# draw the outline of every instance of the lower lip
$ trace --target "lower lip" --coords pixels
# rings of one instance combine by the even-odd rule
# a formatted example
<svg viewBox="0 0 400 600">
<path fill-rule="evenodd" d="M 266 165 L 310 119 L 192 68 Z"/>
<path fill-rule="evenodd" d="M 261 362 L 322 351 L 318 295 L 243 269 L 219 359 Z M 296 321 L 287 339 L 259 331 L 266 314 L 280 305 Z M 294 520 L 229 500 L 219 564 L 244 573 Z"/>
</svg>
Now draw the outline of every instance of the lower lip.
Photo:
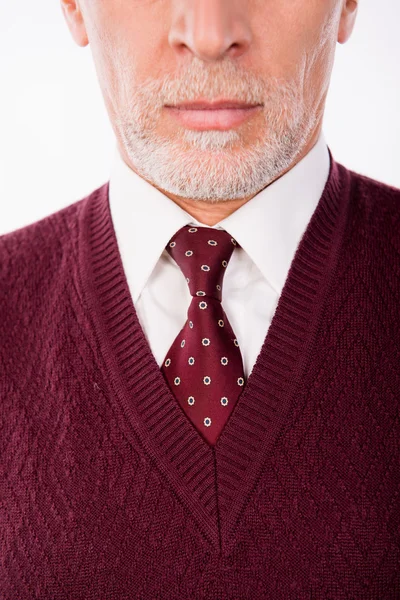
<svg viewBox="0 0 400 600">
<path fill-rule="evenodd" d="M 211 129 L 222 130 L 226 130 L 239 125 L 260 110 L 261 106 L 257 106 L 243 109 L 216 109 L 212 110 L 202 109 L 195 110 L 185 109 L 179 109 L 175 107 L 166 107 L 171 115 L 183 125 L 190 128 L 198 130 L 206 130 Z"/>
</svg>

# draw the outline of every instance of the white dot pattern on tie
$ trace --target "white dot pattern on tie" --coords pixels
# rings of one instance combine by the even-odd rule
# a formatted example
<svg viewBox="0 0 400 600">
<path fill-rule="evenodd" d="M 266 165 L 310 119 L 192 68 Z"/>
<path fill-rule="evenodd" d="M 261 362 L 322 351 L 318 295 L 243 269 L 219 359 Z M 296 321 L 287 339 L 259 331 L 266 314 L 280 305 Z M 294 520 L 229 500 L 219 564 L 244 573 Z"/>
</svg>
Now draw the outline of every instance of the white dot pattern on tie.
<svg viewBox="0 0 400 600">
<path fill-rule="evenodd" d="M 192 296 L 192 300 L 188 310 L 188 318 L 184 326 L 174 341 L 164 360 L 162 371 L 174 395 L 191 421 L 203 436 L 212 444 L 216 442 L 241 393 L 245 383 L 242 358 L 238 343 L 222 306 L 222 286 L 223 278 L 234 249 L 241 247 L 225 230 L 211 229 L 207 227 L 198 228 L 185 226 L 179 230 L 166 247 L 182 271 Z M 199 296 L 205 299 L 196 300 Z"/>
</svg>

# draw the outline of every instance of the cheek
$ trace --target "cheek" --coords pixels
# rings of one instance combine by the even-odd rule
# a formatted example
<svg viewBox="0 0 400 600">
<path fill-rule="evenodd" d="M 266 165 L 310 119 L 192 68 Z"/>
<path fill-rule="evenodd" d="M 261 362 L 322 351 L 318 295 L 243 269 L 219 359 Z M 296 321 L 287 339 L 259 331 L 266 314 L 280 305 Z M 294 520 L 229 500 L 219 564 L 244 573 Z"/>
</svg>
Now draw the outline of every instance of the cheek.
<svg viewBox="0 0 400 600">
<path fill-rule="evenodd" d="M 278 65 L 282 70 L 282 76 L 286 73 L 305 71 L 308 63 L 317 61 L 320 55 L 326 52 L 328 46 L 330 51 L 335 41 L 335 28 L 337 28 L 340 14 L 340 4 L 335 0 L 286 0 L 282 0 L 268 13 L 266 23 L 261 35 L 260 44 L 270 56 L 271 65 Z"/>
<path fill-rule="evenodd" d="M 307 77 L 316 82 L 321 87 L 325 87 L 329 82 L 334 60 L 336 46 L 337 26 L 337 22 L 332 19 L 325 23 L 323 27 L 316 33 L 313 43 L 309 48 L 307 53 L 306 72 Z"/>
<path fill-rule="evenodd" d="M 102 50 L 102 61 L 108 73 L 108 77 L 112 77 L 115 85 L 119 79 L 121 88 L 126 87 L 131 88 L 139 82 L 155 78 L 158 70 L 157 67 L 158 61 L 155 55 L 155 51 L 151 33 L 144 27 L 135 28 L 127 25 L 123 27 L 117 23 L 116 28 L 109 32 L 107 47 Z"/>
<path fill-rule="evenodd" d="M 319 88 L 326 92 L 326 86 L 329 82 L 331 72 L 333 65 L 336 43 L 336 35 L 337 21 L 335 13 L 325 13 L 315 13 L 312 19 L 304 19 L 300 27 L 298 23 L 293 25 L 289 36 L 285 40 L 287 46 L 286 64 L 295 71 L 296 75 L 304 89 L 304 94 L 318 95 Z"/>
<path fill-rule="evenodd" d="M 308 55 L 315 44 L 315 32 L 309 22 L 296 16 L 284 15 L 280 9 L 270 14 L 263 27 L 254 30 L 256 36 L 255 41 L 255 48 L 259 49 L 262 56 L 266 71 L 269 75 L 286 79 L 291 79 L 302 72 Z"/>
</svg>

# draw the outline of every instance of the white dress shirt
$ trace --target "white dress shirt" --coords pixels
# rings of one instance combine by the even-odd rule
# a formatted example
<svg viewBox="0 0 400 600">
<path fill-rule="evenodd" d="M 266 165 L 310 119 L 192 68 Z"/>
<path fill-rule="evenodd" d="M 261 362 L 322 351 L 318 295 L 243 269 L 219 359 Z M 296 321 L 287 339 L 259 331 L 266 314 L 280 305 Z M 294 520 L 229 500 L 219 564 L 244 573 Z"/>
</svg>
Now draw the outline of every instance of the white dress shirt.
<svg viewBox="0 0 400 600">
<path fill-rule="evenodd" d="M 323 131 L 319 139 L 309 153 L 289 171 L 264 189 L 249 201 L 213 227 L 226 230 L 242 247 L 235 249 L 226 269 L 222 287 L 222 305 L 239 343 L 246 378 L 250 375 L 270 326 L 296 250 L 319 201 L 329 175 L 330 159 Z M 188 285 L 182 271 L 165 249 L 172 236 L 184 225 L 205 226 L 180 207 L 176 203 L 137 174 L 124 162 L 116 145 L 110 179 L 109 198 L 111 215 L 123 266 L 137 316 L 156 361 L 161 366 L 171 345 L 185 323 L 191 298 Z"/>
</svg>

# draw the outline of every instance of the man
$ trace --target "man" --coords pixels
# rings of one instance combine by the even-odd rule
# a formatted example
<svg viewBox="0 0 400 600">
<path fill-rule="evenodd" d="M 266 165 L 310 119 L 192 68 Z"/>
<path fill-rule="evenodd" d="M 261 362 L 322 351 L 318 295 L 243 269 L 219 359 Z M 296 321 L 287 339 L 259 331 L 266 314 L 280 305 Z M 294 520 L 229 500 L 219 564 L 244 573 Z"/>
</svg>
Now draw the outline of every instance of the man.
<svg viewBox="0 0 400 600">
<path fill-rule="evenodd" d="M 400 191 L 347 169 L 335 161 L 322 136 L 323 113 L 337 43 L 345 43 L 351 35 L 358 7 L 356 0 L 164 0 L 61 0 L 62 9 L 75 42 L 90 46 L 118 146 L 110 181 L 65 209 L 0 238 L 2 284 L 1 323 L 2 460 L 1 597 L 8 600 L 46 599 L 361 600 L 393 600 L 400 597 L 399 423 L 400 353 L 399 319 Z"/>
</svg>

